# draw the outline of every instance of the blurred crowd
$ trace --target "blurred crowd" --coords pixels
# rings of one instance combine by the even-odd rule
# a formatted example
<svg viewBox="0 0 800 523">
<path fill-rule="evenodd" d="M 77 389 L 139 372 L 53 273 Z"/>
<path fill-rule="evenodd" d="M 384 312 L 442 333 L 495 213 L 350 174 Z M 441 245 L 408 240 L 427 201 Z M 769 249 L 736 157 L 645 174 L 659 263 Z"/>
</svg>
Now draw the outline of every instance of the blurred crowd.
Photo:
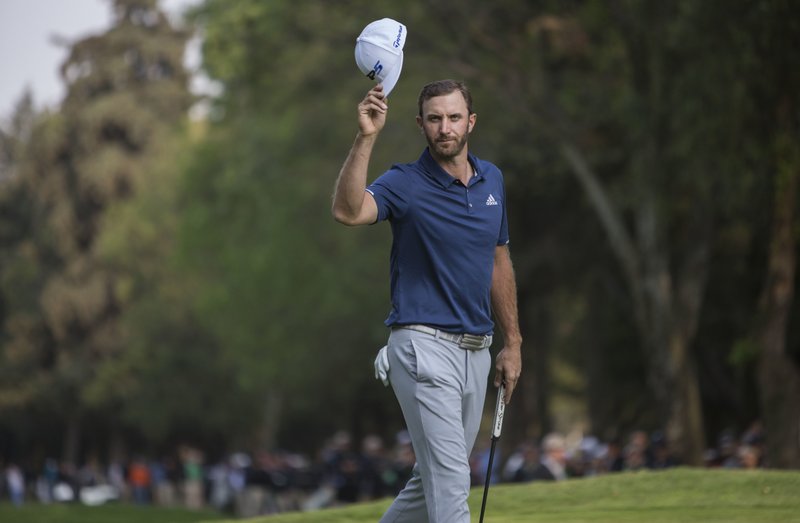
<svg viewBox="0 0 800 523">
<path fill-rule="evenodd" d="M 211 508 L 240 517 L 247 517 L 291 511 L 307 511 L 396 495 L 410 477 L 415 458 L 407 432 L 399 432 L 393 445 L 387 448 L 381 438 L 370 434 L 356 446 L 348 433 L 342 431 L 333 435 L 314 457 L 286 451 L 235 452 L 218 460 L 210 460 L 198 449 L 187 446 L 181 448 L 172 456 L 155 459 L 144 456 L 137 456 L 104 464 L 93 458 L 78 467 L 49 458 L 38 466 L 28 467 L 0 459 L 0 502 L 9 501 L 17 505 L 25 503 L 78 503 L 93 505 L 116 502 L 194 509 Z"/>
<path fill-rule="evenodd" d="M 600 475 L 609 473 L 647 469 L 655 470 L 673 467 L 681 464 L 673 452 L 663 432 L 655 431 L 649 434 L 645 430 L 632 431 L 626 440 L 616 439 L 604 442 L 591 435 L 563 435 L 556 433 L 547 434 L 538 444 L 532 441 L 522 443 L 499 465 L 493 467 L 492 482 L 510 482 L 551 481 Z M 709 468 L 725 468 L 750 469 L 763 467 L 763 452 L 764 436 L 762 424 L 756 422 L 740 435 L 732 430 L 726 430 L 718 437 L 716 445 L 707 449 L 704 455 L 704 465 Z M 472 457 L 473 484 L 483 484 L 488 463 L 488 445 Z"/>
<path fill-rule="evenodd" d="M 35 469 L 26 469 L 13 462 L 1 462 L 0 499 L 19 505 L 27 502 L 101 504 L 111 502 L 126 502 L 144 505 L 179 506 L 191 509 L 212 508 L 241 518 L 290 511 L 307 511 L 394 496 L 410 477 L 415 458 L 408 433 L 400 431 L 388 447 L 377 435 L 369 435 L 357 442 L 345 431 L 333 435 L 315 457 L 285 451 L 235 452 L 219 460 L 207 460 L 201 451 L 191 447 L 181 447 L 174 455 L 160 459 L 135 456 L 128 460 L 103 464 L 92 458 L 78 468 L 49 459 Z M 503 457 L 500 446 L 493 460 L 492 483 L 516 483 L 538 481 L 553 481 L 626 471 L 668 468 L 679 464 L 662 432 L 634 431 L 623 440 L 602 441 L 591 435 L 549 433 L 539 441 L 524 441 Z M 762 467 L 763 429 L 756 423 L 745 432 L 724 431 L 713 448 L 706 450 L 706 467 L 753 468 Z M 477 445 L 471 459 L 473 486 L 483 486 L 487 470 L 490 444 Z"/>
</svg>

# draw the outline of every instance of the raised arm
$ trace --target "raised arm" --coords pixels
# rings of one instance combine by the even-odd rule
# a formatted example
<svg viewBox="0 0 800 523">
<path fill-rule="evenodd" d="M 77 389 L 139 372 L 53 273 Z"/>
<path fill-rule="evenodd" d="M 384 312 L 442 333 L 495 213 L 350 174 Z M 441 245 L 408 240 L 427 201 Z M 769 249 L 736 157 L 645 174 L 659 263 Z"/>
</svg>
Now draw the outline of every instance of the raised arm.
<svg viewBox="0 0 800 523">
<path fill-rule="evenodd" d="M 508 245 L 496 246 L 491 292 L 491 297 L 494 314 L 501 329 L 505 345 L 496 357 L 496 373 L 494 381 L 494 386 L 499 387 L 501 382 L 505 382 L 505 403 L 509 402 L 520 375 L 522 366 L 521 357 L 521 349 L 522 339 L 519 327 L 518 316 L 516 283 Z"/>
<path fill-rule="evenodd" d="M 372 195 L 365 191 L 366 187 L 369 162 L 377 137 L 384 125 L 388 108 L 385 102 L 382 85 L 378 85 L 370 90 L 358 106 L 358 117 L 359 131 L 339 174 L 334 191 L 332 209 L 333 216 L 339 222 L 350 226 L 374 223 L 378 215 L 377 207 Z"/>
</svg>

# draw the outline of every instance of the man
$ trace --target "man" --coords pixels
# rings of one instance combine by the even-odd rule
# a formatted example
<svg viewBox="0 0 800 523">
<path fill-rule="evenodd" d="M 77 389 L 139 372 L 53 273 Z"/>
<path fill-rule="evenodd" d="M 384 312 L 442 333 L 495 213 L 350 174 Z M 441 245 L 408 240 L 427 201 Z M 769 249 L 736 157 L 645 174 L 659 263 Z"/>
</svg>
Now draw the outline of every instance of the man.
<svg viewBox="0 0 800 523">
<path fill-rule="evenodd" d="M 567 462 L 566 453 L 566 443 L 564 439 L 560 434 L 554 433 L 550 433 L 542 440 L 542 450 L 543 456 L 538 466 L 534 468 L 527 480 L 541 480 L 550 481 L 563 480 L 567 478 L 566 467 Z"/>
<path fill-rule="evenodd" d="M 460 82 L 445 80 L 426 85 L 419 95 L 417 123 L 429 145 L 416 162 L 395 165 L 367 188 L 368 163 L 376 140 L 385 123 L 388 107 L 381 84 L 370 90 L 358 106 L 358 134 L 337 180 L 332 209 L 336 220 L 347 225 L 366 225 L 389 219 L 393 234 L 391 254 L 391 311 L 385 323 L 391 328 L 387 352 L 388 376 L 405 417 L 417 460 L 412 477 L 383 517 L 384 522 L 468 523 L 470 518 L 467 503 L 470 485 L 469 456 L 479 429 L 491 359 L 488 349 L 493 331 L 492 310 L 502 330 L 505 344 L 495 360 L 495 386 L 505 383 L 505 403 L 509 402 L 521 372 L 521 337 L 518 325 L 515 281 L 509 251 L 504 187 L 500 170 L 468 153 L 468 137 L 477 122 L 468 88 Z"/>
</svg>

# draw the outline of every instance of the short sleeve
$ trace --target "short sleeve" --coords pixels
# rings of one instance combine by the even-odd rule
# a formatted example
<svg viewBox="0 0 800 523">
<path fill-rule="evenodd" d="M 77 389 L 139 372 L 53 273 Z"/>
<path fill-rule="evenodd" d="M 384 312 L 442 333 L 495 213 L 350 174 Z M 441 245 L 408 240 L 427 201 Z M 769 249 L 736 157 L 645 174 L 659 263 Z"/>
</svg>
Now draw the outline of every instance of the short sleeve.
<svg viewBox="0 0 800 523">
<path fill-rule="evenodd" d="M 375 180 L 366 190 L 374 197 L 378 211 L 378 216 L 376 222 L 395 219 L 402 217 L 406 212 L 410 200 L 409 195 L 411 186 L 409 174 L 395 166 Z"/>
</svg>

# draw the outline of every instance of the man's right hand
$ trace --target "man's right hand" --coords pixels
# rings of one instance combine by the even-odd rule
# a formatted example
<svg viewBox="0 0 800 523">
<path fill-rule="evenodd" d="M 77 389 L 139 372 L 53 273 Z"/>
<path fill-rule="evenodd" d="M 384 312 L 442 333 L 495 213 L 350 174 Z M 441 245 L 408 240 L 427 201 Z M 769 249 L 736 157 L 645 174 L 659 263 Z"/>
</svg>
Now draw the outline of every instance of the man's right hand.
<svg viewBox="0 0 800 523">
<path fill-rule="evenodd" d="M 364 136 L 370 136 L 375 135 L 381 131 L 385 123 L 388 107 L 384 100 L 383 86 L 379 84 L 370 90 L 362 101 L 358 106 L 358 121 L 360 134 Z"/>
</svg>

